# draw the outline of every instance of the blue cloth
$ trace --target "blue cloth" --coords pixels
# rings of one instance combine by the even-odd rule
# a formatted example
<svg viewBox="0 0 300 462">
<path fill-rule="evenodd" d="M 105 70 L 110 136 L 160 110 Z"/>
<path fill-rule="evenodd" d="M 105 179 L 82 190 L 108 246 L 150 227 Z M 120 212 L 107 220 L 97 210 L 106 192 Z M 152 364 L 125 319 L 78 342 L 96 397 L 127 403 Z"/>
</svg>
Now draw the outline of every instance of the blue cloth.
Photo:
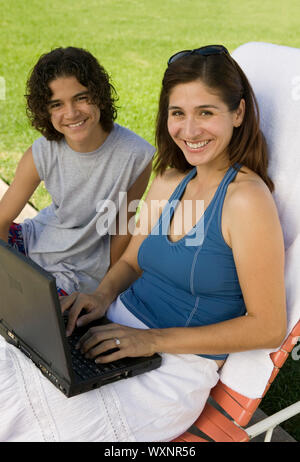
<svg viewBox="0 0 300 462">
<path fill-rule="evenodd" d="M 176 242 L 171 242 L 168 236 L 169 225 L 174 213 L 174 208 L 182 196 L 187 184 L 196 174 L 196 168 L 192 169 L 175 190 L 166 205 L 158 221 L 147 238 L 143 241 L 138 254 L 138 262 L 143 272 L 142 276 L 128 289 L 122 293 L 120 298 L 126 307 L 130 311 L 150 328 L 158 328 L 200 326 L 217 323 L 240 316 L 245 314 L 246 310 L 231 249 L 224 240 L 221 229 L 222 208 L 228 185 L 233 181 L 240 167 L 229 168 L 218 187 L 213 198 L 200 219 L 188 234 Z M 202 356 L 214 359 L 225 359 L 228 354 L 212 355 L 203 355 Z"/>
<path fill-rule="evenodd" d="M 26 255 L 22 231 L 22 227 L 21 225 L 14 222 L 10 226 L 8 234 L 8 244 L 9 244 L 14 248 L 25 255 Z M 64 296 L 68 295 L 64 290 L 58 287 L 57 286 L 57 291 L 59 296 Z"/>
</svg>

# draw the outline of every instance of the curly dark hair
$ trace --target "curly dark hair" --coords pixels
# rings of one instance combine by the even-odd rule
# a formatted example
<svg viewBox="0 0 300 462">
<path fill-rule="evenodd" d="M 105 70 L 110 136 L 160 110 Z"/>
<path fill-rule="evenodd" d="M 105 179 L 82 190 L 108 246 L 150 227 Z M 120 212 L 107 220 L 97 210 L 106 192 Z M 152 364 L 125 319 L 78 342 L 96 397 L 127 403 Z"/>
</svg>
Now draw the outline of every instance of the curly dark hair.
<svg viewBox="0 0 300 462">
<path fill-rule="evenodd" d="M 113 127 L 113 123 L 117 116 L 117 110 L 115 104 L 117 100 L 117 94 L 105 70 L 91 53 L 81 48 L 71 47 L 64 48 L 59 47 L 41 56 L 32 70 L 27 82 L 25 95 L 27 102 L 26 112 L 31 122 L 32 126 L 38 130 L 49 141 L 53 140 L 58 141 L 63 138 L 64 135 L 57 131 L 52 125 L 48 108 L 48 103 L 52 95 L 49 87 L 49 83 L 59 77 L 68 77 L 72 76 L 76 77 L 80 84 L 88 88 L 91 103 L 96 104 L 101 111 L 100 123 L 104 131 L 110 132 Z"/>
</svg>

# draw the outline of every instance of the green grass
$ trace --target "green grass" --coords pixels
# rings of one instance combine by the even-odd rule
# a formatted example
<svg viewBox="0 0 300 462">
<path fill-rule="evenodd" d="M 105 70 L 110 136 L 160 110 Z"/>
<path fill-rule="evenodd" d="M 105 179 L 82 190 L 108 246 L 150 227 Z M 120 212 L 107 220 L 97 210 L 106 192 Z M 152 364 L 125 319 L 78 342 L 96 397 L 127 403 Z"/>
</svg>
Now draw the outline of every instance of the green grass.
<svg viewBox="0 0 300 462">
<path fill-rule="evenodd" d="M 6 80 L 6 101 L 0 101 L 0 151 L 23 151 L 38 135 L 29 127 L 24 110 L 24 89 L 27 76 L 39 56 L 55 47 L 71 45 L 85 47 L 97 56 L 110 73 L 119 94 L 119 122 L 138 132 L 148 140 L 153 142 L 153 125 L 161 79 L 168 57 L 178 50 L 210 43 L 223 43 L 231 50 L 248 41 L 258 40 L 300 47 L 299 22 L 299 0 L 266 0 L 262 2 L 257 0 L 184 0 L 75 0 L 54 0 L 50 2 L 15 0 L 11 2 L 0 0 L 0 75 Z"/>
<path fill-rule="evenodd" d="M 25 82 L 29 72 L 40 55 L 58 46 L 78 46 L 86 48 L 94 54 L 109 72 L 119 95 L 119 111 L 118 122 L 135 131 L 150 142 L 154 143 L 154 123 L 158 97 L 162 76 L 169 56 L 179 50 L 214 43 L 222 43 L 231 51 L 247 41 L 264 41 L 296 47 L 300 47 L 299 21 L 300 13 L 300 0 L 225 0 L 69 0 L 48 2 L 37 0 L 0 0 L 0 76 L 6 80 L 6 99 L 0 101 L 0 176 L 8 182 L 12 180 L 17 163 L 24 151 L 38 135 L 30 126 L 26 118 L 24 102 Z M 268 395 L 268 412 L 275 412 L 285 402 L 287 385 L 293 401 L 299 400 L 299 361 L 289 361 L 280 373 L 282 380 L 276 380 Z M 50 199 L 44 187 L 40 186 L 32 198 L 33 203 L 39 210 L 49 203 Z M 299 419 L 289 431 L 300 442 Z"/>
<path fill-rule="evenodd" d="M 300 384 L 300 359 L 299 354 L 297 360 L 293 359 L 291 354 L 282 367 L 276 378 L 262 402 L 260 407 L 268 416 L 294 403 L 298 400 L 300 400 L 299 392 Z M 289 434 L 293 436 L 296 441 L 300 442 L 300 414 L 298 414 L 281 425 Z"/>
</svg>

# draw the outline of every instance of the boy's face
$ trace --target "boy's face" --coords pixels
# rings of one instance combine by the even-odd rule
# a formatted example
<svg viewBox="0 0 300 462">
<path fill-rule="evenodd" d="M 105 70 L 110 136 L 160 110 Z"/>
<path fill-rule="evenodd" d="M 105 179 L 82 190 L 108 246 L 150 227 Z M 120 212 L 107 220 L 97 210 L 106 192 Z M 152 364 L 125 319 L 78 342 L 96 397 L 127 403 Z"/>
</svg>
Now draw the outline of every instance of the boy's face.
<svg viewBox="0 0 300 462">
<path fill-rule="evenodd" d="M 53 126 L 59 132 L 63 134 L 69 146 L 74 150 L 80 152 L 91 152 L 97 149 L 105 140 L 108 135 L 103 129 L 100 123 L 100 109 L 94 104 L 90 103 L 90 96 L 87 88 L 79 83 L 75 76 L 62 77 L 62 76 L 50 82 L 49 85 L 52 95 L 48 104 L 48 109 Z"/>
</svg>

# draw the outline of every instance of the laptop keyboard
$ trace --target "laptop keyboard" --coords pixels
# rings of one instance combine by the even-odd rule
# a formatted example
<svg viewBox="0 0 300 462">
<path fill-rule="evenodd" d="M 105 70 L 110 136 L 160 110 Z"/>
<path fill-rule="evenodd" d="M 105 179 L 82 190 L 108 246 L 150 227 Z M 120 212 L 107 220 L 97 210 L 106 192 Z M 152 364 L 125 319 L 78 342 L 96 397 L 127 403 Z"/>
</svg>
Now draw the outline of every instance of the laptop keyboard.
<svg viewBox="0 0 300 462">
<path fill-rule="evenodd" d="M 84 356 L 80 351 L 80 350 L 75 348 L 75 347 L 79 340 L 80 336 L 73 333 L 68 339 L 70 347 L 73 368 L 75 371 L 81 378 L 86 379 L 90 378 L 104 374 L 108 372 L 117 370 L 118 368 L 113 362 L 105 364 L 95 364 L 94 360 L 86 358 Z"/>
<path fill-rule="evenodd" d="M 84 357 L 80 350 L 75 348 L 76 345 L 84 333 L 80 329 L 79 332 L 74 331 L 71 336 L 67 337 L 70 348 L 72 363 L 73 368 L 78 375 L 83 379 L 87 379 L 92 378 L 96 376 L 107 374 L 108 372 L 112 372 L 116 371 L 126 365 L 120 360 L 104 364 L 96 364 L 93 359 L 89 359 Z M 67 320 L 64 316 L 64 323 L 66 327 Z"/>
</svg>

